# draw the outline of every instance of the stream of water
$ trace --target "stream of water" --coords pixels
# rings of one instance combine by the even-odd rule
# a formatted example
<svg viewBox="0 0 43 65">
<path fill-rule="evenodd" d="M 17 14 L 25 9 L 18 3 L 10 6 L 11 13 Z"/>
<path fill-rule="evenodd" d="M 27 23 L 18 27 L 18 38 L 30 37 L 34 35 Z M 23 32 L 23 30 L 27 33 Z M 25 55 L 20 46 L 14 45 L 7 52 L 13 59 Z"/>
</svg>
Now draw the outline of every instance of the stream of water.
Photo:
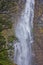
<svg viewBox="0 0 43 65">
<path fill-rule="evenodd" d="M 14 54 L 14 62 L 18 65 L 31 65 L 32 57 L 32 50 L 31 46 L 33 42 L 33 37 L 32 33 L 33 25 L 34 11 L 34 0 L 26 0 L 25 9 L 23 10 L 19 19 L 19 21 L 16 27 L 15 34 L 16 32 L 16 37 L 17 37 L 19 41 L 14 44 L 14 49 L 15 47 L 14 51 L 15 49 Z"/>
</svg>

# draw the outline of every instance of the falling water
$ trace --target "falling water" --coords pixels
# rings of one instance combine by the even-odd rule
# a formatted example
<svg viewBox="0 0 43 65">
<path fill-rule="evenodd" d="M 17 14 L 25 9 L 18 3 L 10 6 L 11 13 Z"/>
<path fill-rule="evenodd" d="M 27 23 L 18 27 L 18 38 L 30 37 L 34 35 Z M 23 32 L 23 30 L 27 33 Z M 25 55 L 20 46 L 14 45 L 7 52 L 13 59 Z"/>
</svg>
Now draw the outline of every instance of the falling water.
<svg viewBox="0 0 43 65">
<path fill-rule="evenodd" d="M 34 10 L 34 0 L 26 0 L 25 9 L 23 10 L 19 19 L 19 21 L 16 27 L 15 34 L 16 32 L 16 37 L 17 37 L 19 41 L 15 43 L 17 44 L 14 44 L 14 49 L 15 47 L 14 51 L 15 50 L 14 56 L 14 60 L 17 65 L 31 65 L 32 56 L 32 52 L 31 45 L 33 42 L 33 38 L 32 34 L 33 24 Z"/>
</svg>

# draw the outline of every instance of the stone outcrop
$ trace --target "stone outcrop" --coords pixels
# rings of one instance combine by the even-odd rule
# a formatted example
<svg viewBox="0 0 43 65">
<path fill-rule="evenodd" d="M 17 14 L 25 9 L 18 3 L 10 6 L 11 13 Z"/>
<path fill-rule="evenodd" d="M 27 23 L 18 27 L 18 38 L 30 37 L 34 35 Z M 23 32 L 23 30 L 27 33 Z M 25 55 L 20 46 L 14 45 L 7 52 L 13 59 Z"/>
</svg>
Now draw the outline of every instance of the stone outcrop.
<svg viewBox="0 0 43 65">
<path fill-rule="evenodd" d="M 34 36 L 34 40 L 35 40 L 33 48 L 34 50 L 35 56 L 34 60 L 34 64 L 32 65 L 43 65 L 43 0 L 35 0 L 35 10 L 34 23 L 34 34 L 35 32 Z"/>
</svg>

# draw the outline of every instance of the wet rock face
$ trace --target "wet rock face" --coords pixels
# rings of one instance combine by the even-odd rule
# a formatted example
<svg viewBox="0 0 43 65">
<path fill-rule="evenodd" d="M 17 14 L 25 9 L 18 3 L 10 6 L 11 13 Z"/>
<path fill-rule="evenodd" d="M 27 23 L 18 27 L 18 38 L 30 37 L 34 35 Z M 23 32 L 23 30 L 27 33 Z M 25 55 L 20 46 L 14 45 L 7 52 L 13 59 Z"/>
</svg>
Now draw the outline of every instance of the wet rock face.
<svg viewBox="0 0 43 65">
<path fill-rule="evenodd" d="M 43 4 L 43 0 L 39 0 L 39 3 Z"/>
<path fill-rule="evenodd" d="M 35 10 L 34 23 L 34 31 L 35 35 L 34 33 L 35 39 L 34 47 L 35 57 L 35 61 L 34 65 L 43 65 L 43 0 L 35 0 Z"/>
</svg>

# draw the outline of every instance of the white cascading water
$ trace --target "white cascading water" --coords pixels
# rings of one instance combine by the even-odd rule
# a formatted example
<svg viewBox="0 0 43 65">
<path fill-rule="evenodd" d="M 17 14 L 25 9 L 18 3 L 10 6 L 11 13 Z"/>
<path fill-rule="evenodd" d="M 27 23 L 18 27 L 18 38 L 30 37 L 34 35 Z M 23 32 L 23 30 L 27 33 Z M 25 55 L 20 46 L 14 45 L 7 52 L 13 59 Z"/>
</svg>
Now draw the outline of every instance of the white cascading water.
<svg viewBox="0 0 43 65">
<path fill-rule="evenodd" d="M 14 49 L 15 47 L 14 51 L 15 49 L 14 54 L 14 62 L 18 65 L 31 65 L 32 56 L 32 52 L 31 43 L 33 43 L 33 39 L 32 34 L 33 23 L 34 11 L 34 0 L 26 0 L 25 8 L 22 12 L 18 23 L 16 27 L 15 34 L 16 32 L 16 37 L 17 37 L 19 41 L 15 43 L 17 44 L 14 44 Z"/>
</svg>

